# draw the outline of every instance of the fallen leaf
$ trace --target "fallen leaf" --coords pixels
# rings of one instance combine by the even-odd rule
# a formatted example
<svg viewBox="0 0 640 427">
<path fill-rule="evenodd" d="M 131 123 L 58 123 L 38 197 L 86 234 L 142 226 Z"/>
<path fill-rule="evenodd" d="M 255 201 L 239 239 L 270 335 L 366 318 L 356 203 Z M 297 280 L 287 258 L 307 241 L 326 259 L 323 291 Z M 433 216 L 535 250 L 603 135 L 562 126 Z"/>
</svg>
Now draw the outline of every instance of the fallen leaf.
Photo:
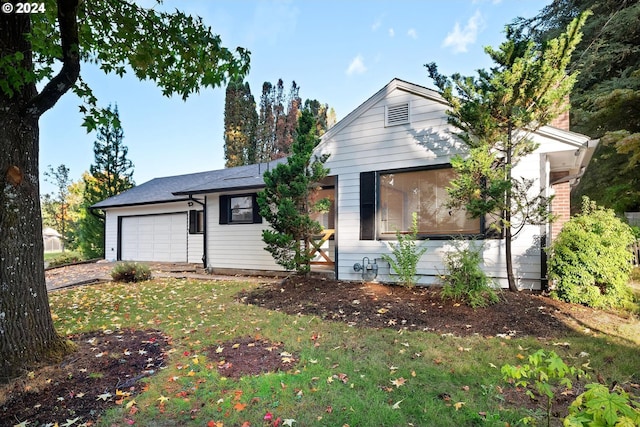
<svg viewBox="0 0 640 427">
<path fill-rule="evenodd" d="M 247 405 L 239 402 L 234 405 L 234 409 L 237 411 L 241 411 L 245 409 Z"/>
<path fill-rule="evenodd" d="M 398 388 L 403 385 L 405 384 L 406 380 L 402 377 L 392 380 L 390 380 L 392 384 L 396 386 L 396 388 Z"/>
<path fill-rule="evenodd" d="M 400 403 L 405 399 L 403 399 L 397 402 L 392 405 L 392 409 L 400 409 Z"/>
<path fill-rule="evenodd" d="M 106 401 L 108 398 L 112 397 L 112 394 L 108 392 L 102 394 L 97 396 L 96 400 L 101 400 Z"/>
<path fill-rule="evenodd" d="M 293 426 L 293 422 L 294 423 L 297 421 L 294 419 L 284 419 L 282 425 L 285 426 Z"/>
<path fill-rule="evenodd" d="M 454 406 L 456 410 L 456 411 L 460 409 L 461 408 L 465 405 L 465 402 L 456 402 L 454 405 Z"/>
</svg>

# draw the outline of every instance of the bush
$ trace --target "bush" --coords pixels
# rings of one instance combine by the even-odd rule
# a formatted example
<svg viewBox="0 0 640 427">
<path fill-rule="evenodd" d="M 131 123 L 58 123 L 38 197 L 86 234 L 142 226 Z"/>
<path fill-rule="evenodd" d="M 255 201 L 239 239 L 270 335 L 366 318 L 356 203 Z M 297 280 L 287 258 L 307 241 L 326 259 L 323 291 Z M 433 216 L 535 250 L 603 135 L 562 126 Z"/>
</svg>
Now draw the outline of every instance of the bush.
<svg viewBox="0 0 640 427">
<path fill-rule="evenodd" d="M 480 266 L 482 259 L 479 248 L 468 247 L 463 248 L 461 242 L 458 242 L 454 250 L 444 255 L 445 274 L 441 276 L 443 284 L 442 295 L 446 298 L 463 301 L 467 304 L 474 308 L 479 307 L 484 307 L 498 301 L 498 296 L 495 290 L 492 286 L 492 282 L 487 276 Z"/>
<path fill-rule="evenodd" d="M 114 281 L 125 282 L 139 282 L 153 279 L 152 278 L 152 274 L 150 269 L 147 265 L 133 262 L 125 262 L 117 265 L 112 269 L 111 274 Z"/>
<path fill-rule="evenodd" d="M 550 256 L 548 264 L 549 278 L 552 284 L 551 297 L 568 302 L 581 304 L 596 308 L 623 307 L 632 300 L 632 294 L 628 284 L 631 267 L 632 254 L 628 247 L 634 240 L 631 228 L 617 217 L 612 210 L 600 207 L 585 197 L 583 201 L 582 213 L 573 217 L 567 222 L 550 248 Z"/>
<path fill-rule="evenodd" d="M 397 244 L 389 243 L 392 252 L 391 255 L 382 253 L 381 257 L 387 262 L 400 278 L 400 284 L 407 287 L 413 287 L 417 279 L 417 264 L 427 249 L 423 247 L 419 247 L 416 243 L 417 233 L 417 215 L 413 212 L 412 219 L 412 227 L 409 233 L 404 234 L 398 231 L 396 232 Z"/>
<path fill-rule="evenodd" d="M 64 265 L 77 263 L 86 260 L 83 256 L 75 252 L 63 252 L 45 260 L 48 268 L 55 267 L 63 266 Z"/>
</svg>

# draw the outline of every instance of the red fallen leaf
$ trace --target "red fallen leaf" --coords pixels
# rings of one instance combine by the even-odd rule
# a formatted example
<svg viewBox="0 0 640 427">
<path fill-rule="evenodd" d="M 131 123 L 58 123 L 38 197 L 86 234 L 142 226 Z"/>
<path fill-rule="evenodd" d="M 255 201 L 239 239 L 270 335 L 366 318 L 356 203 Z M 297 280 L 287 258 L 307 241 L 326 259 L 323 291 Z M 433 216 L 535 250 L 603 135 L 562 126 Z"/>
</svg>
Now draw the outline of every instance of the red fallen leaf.
<svg viewBox="0 0 640 427">
<path fill-rule="evenodd" d="M 332 413 L 333 409 L 332 410 L 332 406 L 327 406 L 326 408 L 326 412 L 328 413 Z"/>
<path fill-rule="evenodd" d="M 189 356 L 190 352 L 188 351 L 186 351 L 182 354 L 185 356 Z"/>
<path fill-rule="evenodd" d="M 273 415 L 269 412 L 267 412 L 264 417 L 264 420 L 269 421 L 271 421 L 273 417 Z"/>
<path fill-rule="evenodd" d="M 125 422 L 129 425 L 133 425 L 135 422 L 134 420 L 125 418 Z"/>
<path fill-rule="evenodd" d="M 249 427 L 251 426 L 250 422 L 246 421 L 242 424 L 242 426 L 240 427 Z"/>
<path fill-rule="evenodd" d="M 135 415 L 139 410 L 136 405 L 133 406 L 132 405 L 129 411 L 130 416 L 131 415 Z"/>
<path fill-rule="evenodd" d="M 273 425 L 274 427 L 278 427 L 279 426 L 281 422 L 281 418 L 279 416 L 273 423 Z"/>
</svg>

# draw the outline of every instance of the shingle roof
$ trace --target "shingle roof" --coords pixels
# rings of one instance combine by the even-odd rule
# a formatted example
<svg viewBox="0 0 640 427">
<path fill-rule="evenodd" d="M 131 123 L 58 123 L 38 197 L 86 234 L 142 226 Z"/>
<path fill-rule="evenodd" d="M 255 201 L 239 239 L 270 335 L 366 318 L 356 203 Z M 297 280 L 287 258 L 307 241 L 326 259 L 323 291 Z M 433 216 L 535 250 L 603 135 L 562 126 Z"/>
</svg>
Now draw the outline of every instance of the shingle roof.
<svg viewBox="0 0 640 427">
<path fill-rule="evenodd" d="M 204 172 L 175 176 L 156 178 L 137 186 L 117 195 L 94 204 L 91 208 L 98 209 L 171 202 L 188 200 L 188 195 L 245 189 L 259 188 L 264 186 L 262 175 L 265 171 L 274 168 L 277 164 L 285 162 L 287 158 L 283 158 L 267 163 L 257 164 Z"/>
</svg>

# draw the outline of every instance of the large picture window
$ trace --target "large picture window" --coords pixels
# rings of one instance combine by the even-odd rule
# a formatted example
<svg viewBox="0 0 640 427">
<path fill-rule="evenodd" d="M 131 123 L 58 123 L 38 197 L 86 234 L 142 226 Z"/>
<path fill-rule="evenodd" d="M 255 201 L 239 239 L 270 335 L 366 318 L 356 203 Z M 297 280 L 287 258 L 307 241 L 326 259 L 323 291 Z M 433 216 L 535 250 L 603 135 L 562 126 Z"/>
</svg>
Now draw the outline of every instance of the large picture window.
<svg viewBox="0 0 640 427">
<path fill-rule="evenodd" d="M 417 214 L 418 235 L 442 235 L 479 234 L 481 225 L 479 219 L 471 219 L 467 217 L 465 210 L 447 208 L 449 197 L 446 189 L 450 182 L 456 176 L 453 168 L 440 168 L 405 172 L 379 173 L 379 182 L 378 229 L 381 237 L 395 235 L 396 231 L 407 232 L 411 229 L 413 212 Z"/>
</svg>

